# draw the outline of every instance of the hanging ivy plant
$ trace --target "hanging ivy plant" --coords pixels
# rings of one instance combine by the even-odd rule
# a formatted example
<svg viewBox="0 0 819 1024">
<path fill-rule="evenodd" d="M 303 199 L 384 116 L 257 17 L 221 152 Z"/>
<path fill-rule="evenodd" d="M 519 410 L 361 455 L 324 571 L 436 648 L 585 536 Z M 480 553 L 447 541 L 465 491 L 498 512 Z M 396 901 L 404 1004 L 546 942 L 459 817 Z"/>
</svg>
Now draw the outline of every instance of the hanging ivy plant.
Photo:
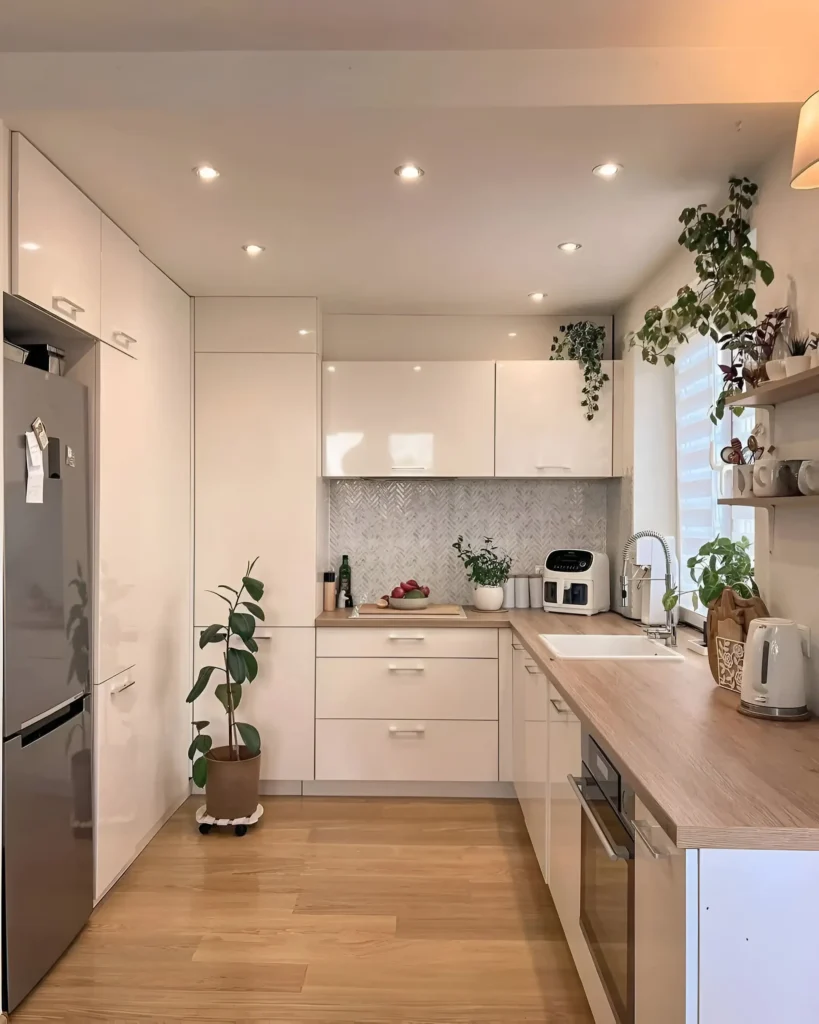
<svg viewBox="0 0 819 1024">
<path fill-rule="evenodd" d="M 554 336 L 551 359 L 579 361 L 583 369 L 585 384 L 582 390 L 581 406 L 585 409 L 586 420 L 592 420 L 599 407 L 599 397 L 602 387 L 609 379 L 602 366 L 603 349 L 605 338 L 605 328 L 587 320 L 560 326 L 561 337 Z"/>
<path fill-rule="evenodd" d="M 727 204 L 716 213 L 708 211 L 706 204 L 684 209 L 678 219 L 684 226 L 677 243 L 696 254 L 695 267 L 699 281 L 695 288 L 687 285 L 680 289 L 674 302 L 666 308 L 654 306 L 645 313 L 643 326 L 629 337 L 631 345 L 641 345 L 643 360 L 656 365 L 661 357 L 667 366 L 675 363 L 674 346 L 687 343 L 690 333 L 695 331 L 719 343 L 726 334 L 739 334 L 757 320 L 755 283 L 758 275 L 767 286 L 774 280 L 774 271 L 770 264 L 760 258 L 750 239 L 751 226 L 746 216 L 758 192 L 758 186 L 747 178 L 732 177 L 729 181 L 729 198 Z M 715 407 L 716 417 L 721 419 L 726 395 L 721 395 Z"/>
</svg>

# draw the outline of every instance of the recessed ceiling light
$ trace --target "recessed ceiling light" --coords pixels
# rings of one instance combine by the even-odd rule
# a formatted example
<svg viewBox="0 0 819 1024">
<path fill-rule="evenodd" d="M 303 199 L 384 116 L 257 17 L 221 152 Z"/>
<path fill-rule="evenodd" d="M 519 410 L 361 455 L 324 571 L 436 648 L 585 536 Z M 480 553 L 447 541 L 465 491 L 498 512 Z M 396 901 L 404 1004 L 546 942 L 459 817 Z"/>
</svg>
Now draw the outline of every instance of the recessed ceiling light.
<svg viewBox="0 0 819 1024">
<path fill-rule="evenodd" d="M 509 338 L 513 338 L 517 336 L 517 333 L 515 332 L 509 332 L 508 335 Z"/>
<path fill-rule="evenodd" d="M 329 365 L 331 366 L 327 366 L 327 371 L 331 373 L 335 373 L 335 366 Z"/>
<path fill-rule="evenodd" d="M 574 252 L 580 249 L 583 246 L 579 243 L 567 241 L 561 243 L 557 245 L 558 249 L 564 252 Z"/>
<path fill-rule="evenodd" d="M 395 168 L 394 173 L 403 180 L 408 181 L 417 180 L 425 174 L 424 170 L 413 163 L 406 163 Z"/>
<path fill-rule="evenodd" d="M 622 170 L 622 166 L 613 162 L 607 162 L 596 166 L 593 169 L 593 173 L 599 177 L 606 179 L 612 179 Z"/>
<path fill-rule="evenodd" d="M 36 251 L 40 249 L 40 245 L 35 242 L 24 242 L 21 244 L 21 248 L 28 251 Z"/>
<path fill-rule="evenodd" d="M 220 176 L 220 172 L 207 163 L 193 168 L 193 172 L 202 180 L 208 182 L 213 181 Z"/>
<path fill-rule="evenodd" d="M 545 297 L 545 293 L 541 292 L 534 292 L 529 294 L 529 298 L 536 302 L 541 302 Z"/>
<path fill-rule="evenodd" d="M 311 332 L 307 329 L 299 329 L 298 334 L 302 336 L 308 335 Z"/>
<path fill-rule="evenodd" d="M 413 370 L 416 372 L 420 372 L 422 368 L 420 365 L 417 365 L 413 367 Z"/>
<path fill-rule="evenodd" d="M 252 256 L 256 256 L 260 254 L 265 251 L 265 247 L 257 244 L 252 243 L 241 246 L 242 248 L 248 255 Z"/>
</svg>

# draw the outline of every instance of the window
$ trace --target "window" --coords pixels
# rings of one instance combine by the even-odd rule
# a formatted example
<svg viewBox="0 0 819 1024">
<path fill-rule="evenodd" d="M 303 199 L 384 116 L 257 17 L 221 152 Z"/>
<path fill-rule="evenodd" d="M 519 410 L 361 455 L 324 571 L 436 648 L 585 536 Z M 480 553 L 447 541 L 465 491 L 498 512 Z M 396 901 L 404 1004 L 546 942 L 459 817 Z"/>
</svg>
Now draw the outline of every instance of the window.
<svg viewBox="0 0 819 1024">
<path fill-rule="evenodd" d="M 752 508 L 717 505 L 718 497 L 730 495 L 730 474 L 724 471 L 718 452 L 730 442 L 733 431 L 744 440 L 753 425 L 751 415 L 746 413 L 741 420 L 727 414 L 718 426 L 711 423 L 709 413 L 720 387 L 720 375 L 718 367 L 718 349 L 711 338 L 697 334 L 677 351 L 675 367 L 678 523 L 677 539 L 682 589 L 690 589 L 693 585 L 686 563 L 704 543 L 721 534 L 737 540 L 744 536 L 754 541 L 754 512 Z M 688 594 L 681 601 L 684 617 L 694 621 L 692 595 Z"/>
</svg>

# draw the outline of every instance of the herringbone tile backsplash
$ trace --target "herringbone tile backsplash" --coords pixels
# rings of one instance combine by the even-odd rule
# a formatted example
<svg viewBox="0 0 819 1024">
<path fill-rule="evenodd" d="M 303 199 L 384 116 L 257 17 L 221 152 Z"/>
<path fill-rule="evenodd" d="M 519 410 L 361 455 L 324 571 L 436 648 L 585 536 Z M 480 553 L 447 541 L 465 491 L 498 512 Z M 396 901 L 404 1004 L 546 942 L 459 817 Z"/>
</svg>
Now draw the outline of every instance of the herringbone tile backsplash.
<svg viewBox="0 0 819 1024">
<path fill-rule="evenodd" d="M 546 551 L 556 547 L 585 547 L 605 552 L 607 483 L 600 481 L 523 480 L 335 480 L 328 485 L 329 511 L 329 548 L 332 568 L 337 569 L 343 554 L 349 554 L 353 576 L 353 595 L 356 602 L 376 599 L 410 575 L 430 586 L 434 600 L 470 603 L 470 589 L 463 567 L 451 545 L 460 533 L 474 546 L 489 536 L 514 558 L 512 573 L 528 573 L 542 563 Z"/>
</svg>

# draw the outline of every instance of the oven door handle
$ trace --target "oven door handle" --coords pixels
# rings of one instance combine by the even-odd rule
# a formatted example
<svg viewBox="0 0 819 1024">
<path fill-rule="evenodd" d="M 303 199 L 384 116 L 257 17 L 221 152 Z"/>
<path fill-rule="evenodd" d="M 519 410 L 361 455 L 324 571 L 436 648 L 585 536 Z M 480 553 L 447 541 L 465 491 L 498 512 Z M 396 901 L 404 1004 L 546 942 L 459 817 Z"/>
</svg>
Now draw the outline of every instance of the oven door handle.
<svg viewBox="0 0 819 1024">
<path fill-rule="evenodd" d="M 626 848 L 613 843 L 604 827 L 600 822 L 582 791 L 579 782 L 573 775 L 569 774 L 567 778 L 573 793 L 580 804 L 581 808 L 592 826 L 605 851 L 606 855 L 611 861 L 624 860 L 630 859 L 629 852 Z"/>
</svg>

